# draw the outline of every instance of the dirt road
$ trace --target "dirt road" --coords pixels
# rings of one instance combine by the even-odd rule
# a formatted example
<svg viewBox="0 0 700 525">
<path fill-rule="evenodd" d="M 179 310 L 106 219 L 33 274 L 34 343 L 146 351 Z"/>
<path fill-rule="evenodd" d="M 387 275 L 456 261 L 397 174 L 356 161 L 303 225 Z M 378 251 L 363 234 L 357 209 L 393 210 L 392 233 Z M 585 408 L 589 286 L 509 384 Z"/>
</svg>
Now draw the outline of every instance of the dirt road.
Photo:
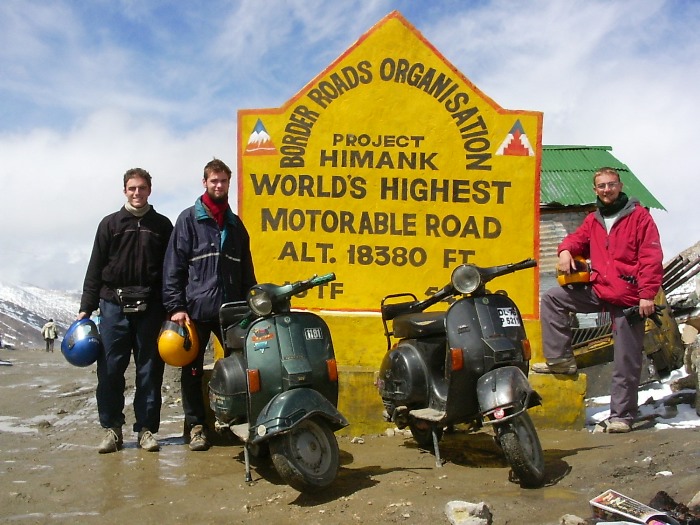
<svg viewBox="0 0 700 525">
<path fill-rule="evenodd" d="M 52 355 L 38 350 L 1 350 L 0 358 L 12 362 L 13 366 L 0 366 L 0 522 L 17 523 L 227 523 L 299 523 L 310 524 L 382 523 L 448 524 L 443 507 L 451 500 L 488 503 L 496 524 L 556 524 L 564 513 L 590 518 L 589 500 L 609 487 L 645 503 L 663 489 L 677 502 L 687 503 L 700 489 L 700 433 L 698 429 L 678 430 L 643 429 L 626 435 L 593 434 L 587 431 L 539 430 L 546 460 L 547 482 L 543 489 L 523 489 L 509 479 L 509 469 L 488 432 L 470 433 L 460 429 L 444 437 L 441 452 L 448 463 L 436 469 L 433 455 L 417 449 L 407 435 L 362 436 L 364 441 L 340 437 L 341 469 L 332 488 L 311 498 L 284 485 L 271 465 L 263 462 L 254 469 L 252 484 L 245 484 L 242 447 L 238 445 L 217 446 L 202 454 L 188 451 L 181 438 L 182 416 L 175 370 L 168 367 L 161 429 L 158 435 L 163 450 L 153 454 L 138 449 L 131 428 L 134 413 L 128 406 L 124 451 L 100 456 L 95 449 L 103 434 L 97 422 L 94 392 L 96 381 L 94 367 L 82 369 L 69 366 L 58 351 Z"/>
</svg>

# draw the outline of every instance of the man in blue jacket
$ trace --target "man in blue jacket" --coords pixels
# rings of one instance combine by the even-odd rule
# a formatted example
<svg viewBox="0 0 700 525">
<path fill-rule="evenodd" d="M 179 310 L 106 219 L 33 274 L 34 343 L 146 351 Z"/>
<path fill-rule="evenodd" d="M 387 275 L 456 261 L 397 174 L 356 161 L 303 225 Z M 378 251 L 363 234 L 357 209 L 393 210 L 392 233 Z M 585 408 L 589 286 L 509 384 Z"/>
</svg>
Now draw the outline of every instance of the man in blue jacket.
<svg viewBox="0 0 700 525">
<path fill-rule="evenodd" d="M 248 289 L 256 283 L 248 233 L 240 218 L 231 211 L 228 201 L 228 194 L 231 178 L 231 169 L 218 158 L 205 165 L 203 183 L 205 191 L 193 206 L 183 211 L 177 219 L 166 253 L 163 277 L 163 293 L 164 305 L 172 321 L 182 326 L 191 321 L 195 326 L 199 342 L 199 354 L 191 364 L 181 368 L 182 399 L 185 418 L 185 428 L 189 430 L 189 448 L 194 451 L 208 450 L 209 446 L 206 434 L 205 407 L 202 392 L 202 375 L 205 349 L 212 333 L 221 341 L 221 330 L 218 315 L 222 303 L 245 299 Z"/>
</svg>

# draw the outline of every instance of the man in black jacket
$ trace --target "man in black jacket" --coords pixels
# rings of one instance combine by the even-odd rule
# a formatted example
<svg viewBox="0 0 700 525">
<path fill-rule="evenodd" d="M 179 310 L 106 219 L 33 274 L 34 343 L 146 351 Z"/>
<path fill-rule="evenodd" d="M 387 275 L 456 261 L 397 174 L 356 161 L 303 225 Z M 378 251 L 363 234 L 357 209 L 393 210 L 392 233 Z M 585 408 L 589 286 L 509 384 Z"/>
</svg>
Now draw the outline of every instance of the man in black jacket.
<svg viewBox="0 0 700 525">
<path fill-rule="evenodd" d="M 148 451 L 159 451 L 159 445 L 153 434 L 160 428 L 161 392 L 164 364 L 158 352 L 157 339 L 165 314 L 162 303 L 162 267 L 168 240 L 173 228 L 168 218 L 156 212 L 147 201 L 151 191 L 151 175 L 139 167 L 127 171 L 123 178 L 126 203 L 120 210 L 103 218 L 98 227 L 84 283 L 78 319 L 87 317 L 99 307 L 100 315 L 100 331 L 105 351 L 97 359 L 98 384 L 96 394 L 100 425 L 107 430 L 98 450 L 101 454 L 119 451 L 123 443 L 125 373 L 130 361 L 132 350 L 136 369 L 136 389 L 133 403 L 135 415 L 134 432 L 138 433 L 139 446 Z"/>
<path fill-rule="evenodd" d="M 194 451 L 208 450 L 209 446 L 205 430 L 205 408 L 202 392 L 202 379 L 205 348 L 212 333 L 220 340 L 221 330 L 218 314 L 222 303 L 245 299 L 248 291 L 256 282 L 250 248 L 249 235 L 241 220 L 229 207 L 228 194 L 231 177 L 231 169 L 219 159 L 214 159 L 205 166 L 203 180 L 204 194 L 196 200 L 195 204 L 181 213 L 177 220 L 169 244 L 164 266 L 163 298 L 165 307 L 172 321 L 182 325 L 193 322 L 197 332 L 199 343 L 199 354 L 191 364 L 182 368 L 181 375 L 182 400 L 185 417 L 186 439 L 189 439 L 189 448 Z"/>
</svg>

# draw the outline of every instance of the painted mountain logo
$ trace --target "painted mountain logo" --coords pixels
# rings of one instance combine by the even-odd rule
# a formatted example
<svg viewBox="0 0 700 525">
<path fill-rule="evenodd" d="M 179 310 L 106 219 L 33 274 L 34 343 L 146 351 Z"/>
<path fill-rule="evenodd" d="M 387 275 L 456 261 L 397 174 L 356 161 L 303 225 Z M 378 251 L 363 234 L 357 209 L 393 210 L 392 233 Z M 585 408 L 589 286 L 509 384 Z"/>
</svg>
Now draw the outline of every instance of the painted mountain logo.
<svg viewBox="0 0 700 525">
<path fill-rule="evenodd" d="M 246 149 L 244 153 L 247 155 L 268 155 L 277 154 L 277 150 L 271 138 L 260 119 L 258 119 L 249 137 Z"/>
<path fill-rule="evenodd" d="M 524 131 L 523 127 L 520 121 L 518 119 L 498 149 L 495 155 L 526 156 L 534 156 L 534 152 L 531 146 L 528 138 Z"/>
</svg>

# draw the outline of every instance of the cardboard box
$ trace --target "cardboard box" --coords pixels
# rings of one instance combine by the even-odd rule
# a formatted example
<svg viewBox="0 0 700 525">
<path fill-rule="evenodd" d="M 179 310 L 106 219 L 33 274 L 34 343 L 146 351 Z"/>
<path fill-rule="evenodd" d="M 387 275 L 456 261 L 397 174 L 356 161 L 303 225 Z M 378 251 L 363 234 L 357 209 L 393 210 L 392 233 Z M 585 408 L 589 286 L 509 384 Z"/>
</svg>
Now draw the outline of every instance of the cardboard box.
<svg viewBox="0 0 700 525">
<path fill-rule="evenodd" d="M 649 525 L 660 525 L 664 524 L 679 525 L 677 521 L 667 514 L 658 510 L 652 508 L 617 492 L 609 489 L 590 501 L 593 512 L 594 518 L 619 520 L 622 518 L 637 523 Z"/>
</svg>

